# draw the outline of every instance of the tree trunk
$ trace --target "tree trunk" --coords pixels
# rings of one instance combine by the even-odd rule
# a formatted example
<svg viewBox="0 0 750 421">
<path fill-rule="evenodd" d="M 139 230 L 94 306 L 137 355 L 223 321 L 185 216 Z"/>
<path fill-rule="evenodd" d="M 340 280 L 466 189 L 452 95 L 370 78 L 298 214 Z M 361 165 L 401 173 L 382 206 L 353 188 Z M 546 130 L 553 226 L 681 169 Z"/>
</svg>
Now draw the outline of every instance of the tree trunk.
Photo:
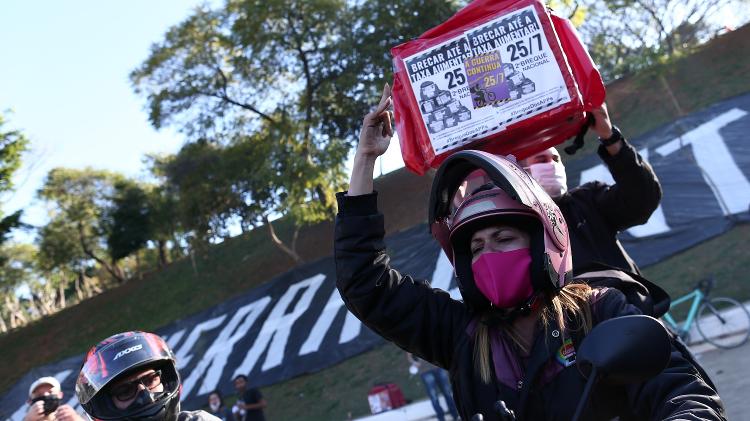
<svg viewBox="0 0 750 421">
<path fill-rule="evenodd" d="M 125 279 L 120 268 L 115 264 L 110 265 L 109 263 L 95 255 L 88 245 L 86 241 L 85 236 L 83 230 L 83 225 L 79 221 L 78 226 L 79 238 L 79 242 L 85 254 L 97 262 L 104 267 L 106 271 L 115 278 L 121 284 L 125 282 Z"/>
<path fill-rule="evenodd" d="M 43 316 L 42 312 L 36 305 L 33 299 L 33 298 L 29 300 L 28 299 L 28 304 L 27 304 L 31 313 L 32 318 L 39 318 Z"/>
<path fill-rule="evenodd" d="M 189 253 L 189 255 L 193 271 L 194 271 L 194 275 L 198 276 L 198 272 L 195 257 L 195 252 L 191 249 Z"/>
<path fill-rule="evenodd" d="M 301 259 L 296 250 L 296 240 L 299 228 L 295 226 L 295 232 L 291 246 L 287 246 L 276 234 L 273 225 L 269 219 L 264 216 L 264 221 L 269 230 L 272 241 L 276 246 L 290 257 L 292 258 L 295 263 L 300 263 Z"/>
<path fill-rule="evenodd" d="M 6 324 L 3 316 L 0 312 L 0 333 L 4 333 L 8 331 L 7 325 Z"/>
<path fill-rule="evenodd" d="M 157 240 L 158 250 L 158 262 L 159 268 L 162 268 L 166 266 L 168 262 L 167 263 L 166 246 L 166 242 L 163 240 Z"/>
<path fill-rule="evenodd" d="M 102 291 L 98 284 L 95 280 L 91 278 L 83 277 L 84 288 L 86 292 L 88 298 L 90 298 L 97 294 L 101 293 Z"/>
<path fill-rule="evenodd" d="M 143 279 L 143 275 L 141 269 L 141 265 L 140 260 L 139 251 L 138 249 L 135 253 L 136 267 L 136 275 L 139 280 Z"/>
<path fill-rule="evenodd" d="M 58 302 L 58 309 L 62 309 L 66 307 L 66 301 L 64 283 L 61 283 L 58 288 L 59 299 Z"/>
<path fill-rule="evenodd" d="M 27 319 L 23 313 L 20 303 L 17 297 L 14 296 L 13 299 L 6 295 L 6 307 L 9 313 L 9 323 L 11 329 L 25 325 L 27 323 Z"/>
<path fill-rule="evenodd" d="M 173 233 L 172 238 L 172 240 L 173 246 L 171 250 L 172 260 L 173 261 L 180 258 L 185 257 L 185 253 L 176 234 Z"/>
<path fill-rule="evenodd" d="M 84 283 L 83 279 L 84 277 L 83 270 L 79 269 L 78 273 L 75 279 L 74 283 L 76 294 L 77 297 L 79 302 L 83 301 L 84 297 L 84 293 L 82 289 Z"/>
<path fill-rule="evenodd" d="M 45 296 L 46 295 L 43 289 L 39 294 L 35 293 L 31 294 L 32 301 L 38 302 L 39 307 L 43 316 L 47 316 L 53 313 L 53 311 L 50 307 L 48 301 Z"/>
</svg>

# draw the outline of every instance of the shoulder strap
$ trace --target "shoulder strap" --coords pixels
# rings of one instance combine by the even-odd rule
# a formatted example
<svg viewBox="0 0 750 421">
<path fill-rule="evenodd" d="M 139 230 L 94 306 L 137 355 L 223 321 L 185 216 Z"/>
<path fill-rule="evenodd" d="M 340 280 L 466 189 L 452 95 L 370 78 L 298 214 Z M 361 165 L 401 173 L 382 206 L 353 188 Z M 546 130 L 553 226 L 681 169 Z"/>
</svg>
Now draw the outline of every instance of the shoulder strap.
<svg viewBox="0 0 750 421">
<path fill-rule="evenodd" d="M 667 292 L 663 289 L 640 275 L 600 263 L 595 263 L 586 267 L 585 271 L 574 276 L 574 280 L 579 280 L 592 286 L 616 288 L 624 294 L 629 303 L 635 305 L 645 314 L 656 318 L 660 317 L 668 311 L 671 301 Z"/>
</svg>

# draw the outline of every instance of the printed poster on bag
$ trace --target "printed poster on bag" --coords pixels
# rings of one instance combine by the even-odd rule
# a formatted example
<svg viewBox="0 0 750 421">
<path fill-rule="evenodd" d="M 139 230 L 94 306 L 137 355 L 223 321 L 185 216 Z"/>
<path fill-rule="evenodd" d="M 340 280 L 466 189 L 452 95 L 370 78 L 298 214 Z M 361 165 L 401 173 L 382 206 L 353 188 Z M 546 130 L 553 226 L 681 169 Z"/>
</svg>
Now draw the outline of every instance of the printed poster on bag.
<svg viewBox="0 0 750 421">
<path fill-rule="evenodd" d="M 404 61 L 412 90 L 419 104 L 420 113 L 434 151 L 440 153 L 459 147 L 478 137 L 485 137 L 501 131 L 507 126 L 555 108 L 570 101 L 566 85 L 542 28 L 536 9 L 531 5 L 499 17 L 435 46 L 408 57 Z"/>
</svg>

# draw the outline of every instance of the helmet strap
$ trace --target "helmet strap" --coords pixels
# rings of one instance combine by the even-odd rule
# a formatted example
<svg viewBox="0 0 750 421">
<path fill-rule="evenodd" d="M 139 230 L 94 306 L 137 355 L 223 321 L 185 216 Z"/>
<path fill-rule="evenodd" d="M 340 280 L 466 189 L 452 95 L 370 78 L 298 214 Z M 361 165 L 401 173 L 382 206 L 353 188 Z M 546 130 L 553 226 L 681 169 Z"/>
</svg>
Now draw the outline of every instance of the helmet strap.
<svg viewBox="0 0 750 421">
<path fill-rule="evenodd" d="M 519 316 L 527 316 L 542 306 L 542 302 L 539 291 L 535 293 L 520 305 L 509 310 L 502 310 L 491 307 L 491 310 L 484 315 L 481 321 L 485 324 L 491 327 L 503 323 L 509 323 Z"/>
</svg>

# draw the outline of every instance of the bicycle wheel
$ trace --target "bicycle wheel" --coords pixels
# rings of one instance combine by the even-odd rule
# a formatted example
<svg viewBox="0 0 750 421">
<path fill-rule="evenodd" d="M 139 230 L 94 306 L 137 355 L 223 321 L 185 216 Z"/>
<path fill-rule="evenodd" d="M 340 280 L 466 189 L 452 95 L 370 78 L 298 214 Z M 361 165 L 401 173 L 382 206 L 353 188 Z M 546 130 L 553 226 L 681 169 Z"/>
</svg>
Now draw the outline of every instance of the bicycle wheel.
<svg viewBox="0 0 750 421">
<path fill-rule="evenodd" d="M 695 320 L 697 329 L 706 341 L 718 347 L 727 349 L 737 347 L 745 343 L 750 335 L 750 314 L 746 308 L 736 300 L 728 297 L 715 297 L 703 302 L 699 310 L 697 319 Z"/>
</svg>

